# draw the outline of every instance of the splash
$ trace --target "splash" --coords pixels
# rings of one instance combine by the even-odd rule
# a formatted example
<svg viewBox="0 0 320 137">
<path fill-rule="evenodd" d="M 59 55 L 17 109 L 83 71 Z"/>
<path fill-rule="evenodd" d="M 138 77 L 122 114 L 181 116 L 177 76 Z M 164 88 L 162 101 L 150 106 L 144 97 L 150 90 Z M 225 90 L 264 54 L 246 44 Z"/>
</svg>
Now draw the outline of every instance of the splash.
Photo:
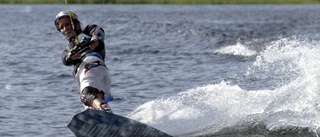
<svg viewBox="0 0 320 137">
<path fill-rule="evenodd" d="M 316 41 L 301 40 L 297 38 L 291 38 L 272 42 L 266 49 L 257 56 L 252 66 L 248 67 L 247 74 L 258 78 L 263 76 L 270 75 L 267 80 L 282 78 L 280 86 L 275 87 L 268 89 L 246 90 L 237 85 L 224 81 L 217 84 L 212 84 L 187 90 L 169 98 L 150 101 L 140 106 L 128 116 L 129 117 L 151 125 L 159 129 L 172 135 L 192 135 L 192 133 L 213 134 L 224 128 L 250 122 L 259 123 L 263 123 L 267 131 L 272 131 L 285 130 L 297 127 L 306 128 L 316 133 L 319 131 L 320 121 L 319 79 L 320 79 L 319 70 L 320 62 L 318 57 L 320 56 L 320 49 Z"/>
<path fill-rule="evenodd" d="M 320 61 L 319 63 L 320 49 L 316 41 L 310 41 L 306 40 L 302 41 L 296 38 L 292 39 L 282 39 L 281 41 L 277 41 L 273 43 L 258 57 L 254 64 L 254 67 L 263 68 L 268 72 L 272 69 L 276 71 L 285 73 L 286 75 L 293 76 L 289 74 L 296 73 L 295 79 L 290 79 L 289 83 L 274 90 L 279 94 L 274 98 L 271 99 L 272 101 L 265 110 L 261 118 L 263 118 L 269 130 L 277 130 L 289 127 L 300 127 L 307 128 L 315 132 L 319 129 L 320 115 L 319 117 L 320 108 L 318 99 L 319 95 L 319 80 L 320 76 L 319 69 Z"/>
<path fill-rule="evenodd" d="M 248 48 L 248 47 L 244 45 L 239 42 L 237 42 L 236 45 L 232 45 L 225 47 L 222 48 L 215 51 L 214 53 L 223 54 L 231 55 L 244 56 L 253 56 L 257 54 L 257 52 Z"/>
<path fill-rule="evenodd" d="M 270 98 L 273 97 L 272 91 L 264 91 L 258 92 L 252 91 L 250 92 L 243 90 L 238 86 L 233 86 L 224 81 L 219 84 L 203 86 L 183 92 L 171 98 L 166 99 L 154 100 L 146 103 L 141 106 L 135 111 L 129 115 L 132 118 L 154 126 L 172 135 L 177 135 L 186 134 L 206 128 L 208 126 L 217 127 L 211 131 L 217 131 L 223 127 L 229 126 L 248 115 L 259 113 L 262 113 L 267 106 L 265 102 L 270 102 Z"/>
</svg>

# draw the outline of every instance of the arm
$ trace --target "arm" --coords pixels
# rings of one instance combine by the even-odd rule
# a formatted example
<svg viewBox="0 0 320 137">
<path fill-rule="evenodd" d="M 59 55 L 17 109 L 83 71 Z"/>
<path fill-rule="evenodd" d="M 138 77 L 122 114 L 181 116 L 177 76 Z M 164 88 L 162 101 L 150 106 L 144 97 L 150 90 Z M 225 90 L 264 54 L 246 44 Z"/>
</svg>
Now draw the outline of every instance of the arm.
<svg viewBox="0 0 320 137">
<path fill-rule="evenodd" d="M 67 66 L 69 66 L 74 65 L 80 61 L 81 61 L 80 58 L 80 54 L 75 55 L 77 56 L 72 56 L 71 58 L 70 54 L 72 53 L 70 53 L 72 48 L 74 47 L 74 43 L 73 45 L 72 42 L 70 42 L 67 48 L 63 51 L 61 55 L 62 63 Z"/>
<path fill-rule="evenodd" d="M 95 44 L 91 47 L 90 47 L 92 50 L 97 52 L 100 53 L 103 58 L 105 58 L 105 48 L 104 39 L 105 33 L 104 31 L 100 26 L 96 25 L 92 24 L 94 25 L 87 25 L 84 30 L 83 33 L 85 33 L 87 35 L 91 36 L 91 41 L 95 39 L 98 39 L 98 43 Z"/>
<path fill-rule="evenodd" d="M 87 25 L 85 28 L 83 32 L 86 34 L 91 36 L 92 37 L 96 37 L 100 40 L 103 41 L 104 39 L 105 34 L 104 31 L 100 26 L 96 25 L 92 24 L 94 25 Z M 91 40 L 93 40 L 92 38 Z"/>
<path fill-rule="evenodd" d="M 61 55 L 62 63 L 67 66 L 69 66 L 73 65 L 72 61 L 69 57 L 68 59 L 68 52 L 69 54 L 68 50 L 64 50 Z"/>
</svg>

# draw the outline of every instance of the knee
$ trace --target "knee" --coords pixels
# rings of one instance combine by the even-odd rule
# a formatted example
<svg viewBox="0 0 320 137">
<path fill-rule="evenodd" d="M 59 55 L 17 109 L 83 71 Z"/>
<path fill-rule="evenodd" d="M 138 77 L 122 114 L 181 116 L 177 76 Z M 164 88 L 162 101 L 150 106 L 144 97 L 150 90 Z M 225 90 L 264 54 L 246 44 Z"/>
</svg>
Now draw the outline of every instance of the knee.
<svg viewBox="0 0 320 137">
<path fill-rule="evenodd" d="M 103 95 L 104 93 L 100 91 L 96 88 L 89 86 L 87 87 L 85 87 L 82 91 L 80 96 L 81 102 L 87 106 L 91 106 L 91 105 L 95 98 L 96 99 L 99 95 L 103 100 L 104 95 Z"/>
</svg>

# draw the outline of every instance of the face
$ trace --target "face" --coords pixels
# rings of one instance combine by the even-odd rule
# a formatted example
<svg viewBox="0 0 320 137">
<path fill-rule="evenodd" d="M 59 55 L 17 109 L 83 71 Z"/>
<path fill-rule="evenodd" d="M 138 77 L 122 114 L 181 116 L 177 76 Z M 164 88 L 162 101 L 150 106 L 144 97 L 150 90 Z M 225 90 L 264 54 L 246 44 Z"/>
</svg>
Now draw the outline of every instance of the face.
<svg viewBox="0 0 320 137">
<path fill-rule="evenodd" d="M 58 22 L 58 27 L 60 31 L 65 37 L 67 39 L 72 38 L 70 37 L 75 37 L 76 35 L 75 31 L 73 29 L 72 24 L 69 17 L 65 17 L 61 18 Z"/>
</svg>

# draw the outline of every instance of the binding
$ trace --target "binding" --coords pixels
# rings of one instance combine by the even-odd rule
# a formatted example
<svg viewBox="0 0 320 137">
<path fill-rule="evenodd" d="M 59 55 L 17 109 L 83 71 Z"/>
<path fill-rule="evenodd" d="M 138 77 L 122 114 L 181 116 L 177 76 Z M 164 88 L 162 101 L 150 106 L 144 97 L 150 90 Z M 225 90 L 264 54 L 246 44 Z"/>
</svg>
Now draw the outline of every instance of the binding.
<svg viewBox="0 0 320 137">
<path fill-rule="evenodd" d="M 100 106 L 100 110 L 110 113 L 112 113 L 112 112 L 108 105 L 104 103 L 101 103 Z"/>
</svg>

